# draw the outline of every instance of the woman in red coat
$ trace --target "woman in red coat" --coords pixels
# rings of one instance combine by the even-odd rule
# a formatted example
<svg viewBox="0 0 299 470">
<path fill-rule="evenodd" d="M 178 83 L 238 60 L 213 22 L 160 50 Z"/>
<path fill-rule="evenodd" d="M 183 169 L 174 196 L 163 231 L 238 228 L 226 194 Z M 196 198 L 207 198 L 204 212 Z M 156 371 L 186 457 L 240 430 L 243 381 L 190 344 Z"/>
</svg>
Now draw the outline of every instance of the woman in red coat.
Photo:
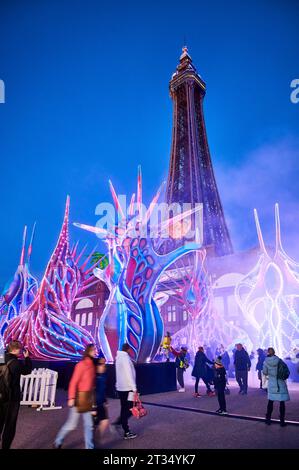
<svg viewBox="0 0 299 470">
<path fill-rule="evenodd" d="M 76 429 L 78 425 L 80 414 L 82 414 L 84 423 L 84 428 L 85 448 L 90 449 L 94 448 L 93 435 L 93 421 L 91 413 L 93 402 L 93 397 L 95 386 L 95 366 L 93 360 L 96 355 L 96 349 L 94 344 L 91 344 L 86 347 L 82 360 L 76 365 L 69 385 L 68 394 L 68 405 L 70 408 L 69 415 L 67 420 L 58 433 L 54 442 L 54 448 L 61 448 L 63 441 L 68 433 Z"/>
</svg>

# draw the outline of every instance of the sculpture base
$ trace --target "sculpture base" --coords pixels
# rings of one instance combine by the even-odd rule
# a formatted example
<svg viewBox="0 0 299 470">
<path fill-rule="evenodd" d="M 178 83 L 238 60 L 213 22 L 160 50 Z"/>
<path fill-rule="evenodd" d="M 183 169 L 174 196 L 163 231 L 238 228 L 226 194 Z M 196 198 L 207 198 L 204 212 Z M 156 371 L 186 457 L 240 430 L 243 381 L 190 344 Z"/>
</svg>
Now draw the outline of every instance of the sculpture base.
<svg viewBox="0 0 299 470">
<path fill-rule="evenodd" d="M 162 362 L 154 363 L 139 363 L 135 365 L 136 369 L 136 379 L 138 391 L 143 395 L 173 391 L 177 390 L 176 381 L 176 370 L 174 362 Z M 48 368 L 58 372 L 58 378 L 57 387 L 67 390 L 72 373 L 76 364 L 75 362 L 65 361 L 45 361 L 33 360 L 33 368 Z M 107 390 L 106 388 L 107 397 L 112 398 L 116 398 L 115 383 L 115 368 L 114 364 L 107 364 Z"/>
</svg>

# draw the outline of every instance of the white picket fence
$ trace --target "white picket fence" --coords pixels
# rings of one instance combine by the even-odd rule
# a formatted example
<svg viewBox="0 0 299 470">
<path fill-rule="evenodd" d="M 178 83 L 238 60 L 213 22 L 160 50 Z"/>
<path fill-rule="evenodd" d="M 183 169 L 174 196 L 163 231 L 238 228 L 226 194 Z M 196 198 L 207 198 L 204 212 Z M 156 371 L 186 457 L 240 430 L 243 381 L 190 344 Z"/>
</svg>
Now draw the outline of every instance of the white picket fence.
<svg viewBox="0 0 299 470">
<path fill-rule="evenodd" d="M 55 406 L 56 389 L 58 376 L 58 372 L 48 369 L 39 368 L 32 371 L 31 374 L 25 375 L 21 375 L 20 383 L 22 394 L 22 398 L 21 405 L 33 406 L 37 406 L 37 411 L 59 409 L 63 407 L 59 406 Z"/>
</svg>

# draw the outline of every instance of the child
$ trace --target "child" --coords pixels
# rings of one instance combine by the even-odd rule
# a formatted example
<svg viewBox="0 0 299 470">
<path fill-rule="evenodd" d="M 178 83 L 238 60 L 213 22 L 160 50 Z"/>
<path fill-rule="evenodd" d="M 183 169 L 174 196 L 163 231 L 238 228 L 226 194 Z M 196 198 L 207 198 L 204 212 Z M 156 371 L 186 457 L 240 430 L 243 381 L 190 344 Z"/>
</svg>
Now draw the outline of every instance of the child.
<svg viewBox="0 0 299 470">
<path fill-rule="evenodd" d="M 219 357 L 215 360 L 214 367 L 214 385 L 217 392 L 217 394 L 219 405 L 220 408 L 215 412 L 222 415 L 223 415 L 227 414 L 226 405 L 225 393 L 226 383 L 226 371 L 222 363 L 222 361 L 221 356 L 217 356 Z"/>
<path fill-rule="evenodd" d="M 100 438 L 102 439 L 104 433 L 109 427 L 109 422 L 107 409 L 106 390 L 106 361 L 104 357 L 100 357 L 97 362 L 96 373 L 96 409 L 93 413 L 94 417 L 94 424 L 98 427 L 100 434 Z"/>
</svg>

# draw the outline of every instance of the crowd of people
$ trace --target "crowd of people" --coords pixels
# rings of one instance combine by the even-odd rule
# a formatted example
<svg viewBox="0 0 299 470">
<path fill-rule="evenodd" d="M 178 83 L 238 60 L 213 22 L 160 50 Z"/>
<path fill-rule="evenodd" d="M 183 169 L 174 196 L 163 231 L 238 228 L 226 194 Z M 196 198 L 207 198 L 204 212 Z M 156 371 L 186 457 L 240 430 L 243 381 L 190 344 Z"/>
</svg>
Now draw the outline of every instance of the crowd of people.
<svg viewBox="0 0 299 470">
<path fill-rule="evenodd" d="M 84 440 L 86 449 L 91 449 L 95 447 L 95 436 L 98 432 L 101 439 L 107 430 L 113 433 L 123 430 L 123 438 L 127 440 L 137 438 L 136 434 L 129 429 L 129 418 L 133 415 L 134 404 L 138 396 L 135 367 L 130 356 L 130 346 L 126 342 L 117 353 L 115 361 L 116 383 L 115 385 L 120 403 L 120 414 L 117 420 L 110 424 L 109 420 L 106 395 L 106 385 L 107 379 L 105 357 L 96 357 L 97 353 L 95 345 L 91 344 L 86 347 L 81 361 L 76 364 L 68 388 L 68 401 L 69 413 L 66 421 L 57 434 L 53 444 L 54 449 L 59 449 L 63 446 L 66 436 L 77 427 L 81 415 L 84 423 Z M 23 349 L 20 341 L 13 341 L 8 345 L 4 363 L 0 365 L 0 435 L 3 449 L 9 449 L 14 439 L 21 398 L 20 381 L 20 375 L 31 374 L 32 364 L 27 351 Z M 206 387 L 206 392 L 209 397 L 217 396 L 219 407 L 215 413 L 222 415 L 227 414 L 226 395 L 228 391 L 228 370 L 230 363 L 229 356 L 222 345 L 215 350 L 215 358 L 210 351 L 206 351 L 204 346 L 199 346 L 193 361 L 192 375 L 195 379 L 194 398 L 200 398 L 199 389 L 199 383 L 201 379 Z M 265 423 L 270 425 L 274 401 L 278 401 L 280 405 L 280 425 L 285 427 L 285 402 L 290 399 L 286 380 L 289 374 L 287 366 L 275 353 L 274 349 L 270 347 L 266 352 L 261 349 L 256 350 L 258 356 L 256 367 L 261 389 L 265 384 L 268 394 L 268 400 Z M 184 375 L 190 364 L 190 356 L 186 347 L 182 346 L 178 351 L 171 346 L 171 335 L 167 333 L 162 345 L 167 362 L 170 362 L 170 352 L 175 359 L 179 392 L 185 392 Z M 239 393 L 245 396 L 248 392 L 248 373 L 251 367 L 251 358 L 241 343 L 235 345 L 233 360 L 236 380 L 239 386 Z M 23 352 L 24 362 L 18 359 Z"/>
</svg>

